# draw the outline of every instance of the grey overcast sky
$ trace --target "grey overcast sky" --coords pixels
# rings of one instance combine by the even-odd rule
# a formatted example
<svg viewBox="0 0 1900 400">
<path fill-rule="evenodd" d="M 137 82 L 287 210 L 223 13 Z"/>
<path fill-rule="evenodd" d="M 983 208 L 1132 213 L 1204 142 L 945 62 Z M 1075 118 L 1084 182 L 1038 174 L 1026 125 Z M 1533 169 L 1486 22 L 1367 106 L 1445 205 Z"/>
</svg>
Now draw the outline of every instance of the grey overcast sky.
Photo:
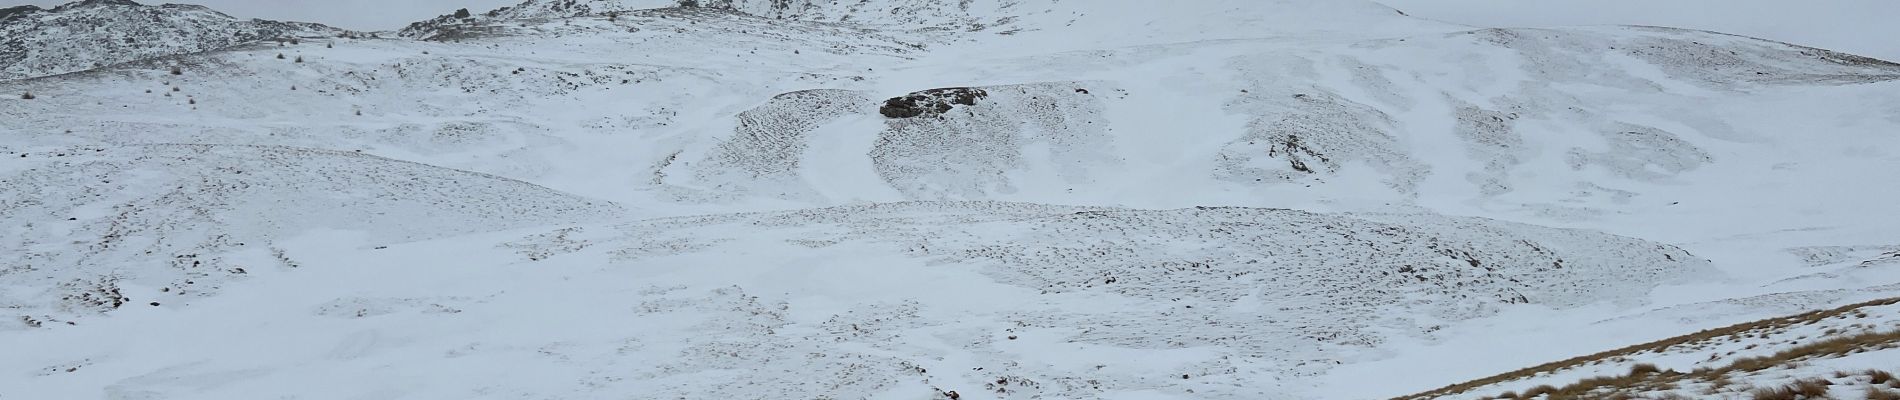
<svg viewBox="0 0 1900 400">
<path fill-rule="evenodd" d="M 1710 30 L 1771 39 L 1900 61 L 1900 15 L 1900 0 L 1377 0 L 1418 16 L 1477 26 L 1535 27 L 1569 25 L 1630 24 L 1667 26 Z M 517 3 L 521 0 L 176 0 L 205 5 L 236 16 L 324 23 L 355 30 L 387 30 L 464 7 L 478 12 Z M 59 0 L 0 0 L 0 6 L 31 4 L 48 7 L 66 2 Z M 137 0 L 149 3 L 164 3 L 160 0 Z"/>
</svg>

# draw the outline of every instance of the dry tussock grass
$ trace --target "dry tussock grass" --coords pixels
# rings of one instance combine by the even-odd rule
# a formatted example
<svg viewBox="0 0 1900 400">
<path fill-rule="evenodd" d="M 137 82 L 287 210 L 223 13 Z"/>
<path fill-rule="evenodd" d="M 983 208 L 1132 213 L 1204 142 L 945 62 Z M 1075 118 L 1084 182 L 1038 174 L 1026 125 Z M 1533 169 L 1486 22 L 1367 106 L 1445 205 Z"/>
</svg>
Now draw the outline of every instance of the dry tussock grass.
<svg viewBox="0 0 1900 400">
<path fill-rule="evenodd" d="M 1900 400 L 1900 393 L 1892 390 L 1875 387 L 1870 387 L 1865 397 L 1869 400 Z"/>
<path fill-rule="evenodd" d="M 1786 366 L 1797 360 L 1845 355 L 1880 348 L 1887 348 L 1900 341 L 1900 332 L 1886 332 L 1837 337 L 1787 349 L 1773 355 L 1735 360 L 1728 366 L 1717 369 L 1702 369 L 1686 374 L 1669 371 L 1638 373 L 1656 366 L 1639 365 L 1632 368 L 1632 376 L 1590 378 L 1562 388 L 1543 386 L 1530 390 L 1515 398 L 1524 399 L 1547 395 L 1552 399 L 1588 398 L 1604 398 L 1604 390 L 1619 391 L 1659 387 L 1664 384 L 1686 380 L 1709 382 L 1727 386 L 1726 375 L 1732 372 L 1753 372 L 1777 366 Z M 1610 360 L 1623 359 L 1633 355 L 1665 351 L 1673 347 L 1762 335 L 1767 331 L 1817 323 L 1828 318 L 1864 312 L 1862 308 L 1900 304 L 1900 298 L 1888 298 L 1799 314 L 1744 323 L 1544 364 L 1394 399 L 1430 399 L 1460 394 L 1483 387 Z"/>
</svg>

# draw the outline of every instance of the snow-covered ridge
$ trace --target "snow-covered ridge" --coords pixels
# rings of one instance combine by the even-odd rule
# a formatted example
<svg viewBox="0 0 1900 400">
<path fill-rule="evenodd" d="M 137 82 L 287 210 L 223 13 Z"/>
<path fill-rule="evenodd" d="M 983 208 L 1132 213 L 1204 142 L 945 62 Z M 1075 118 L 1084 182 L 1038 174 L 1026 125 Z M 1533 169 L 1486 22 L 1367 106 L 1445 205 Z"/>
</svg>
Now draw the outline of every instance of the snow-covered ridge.
<svg viewBox="0 0 1900 400">
<path fill-rule="evenodd" d="M 540 20 L 613 15 L 669 7 L 694 8 L 730 11 L 771 19 L 878 25 L 901 25 L 919 28 L 955 25 L 959 28 L 981 30 L 984 26 L 977 14 L 986 6 L 990 12 L 1017 7 L 1019 3 L 1035 4 L 1048 2 L 1032 0 L 939 1 L 929 0 L 891 0 L 848 2 L 796 0 L 528 0 L 516 5 L 483 12 L 458 11 L 415 23 L 399 31 L 400 36 L 420 38 L 440 37 L 443 31 L 454 27 L 517 20 Z"/>
<path fill-rule="evenodd" d="M 338 35 L 346 31 L 318 24 L 236 18 L 201 6 L 170 4 L 147 6 L 128 0 L 85 0 L 47 9 L 25 6 L 0 10 L 0 81 L 74 72 L 127 62 L 181 54 L 215 50 L 263 40 Z"/>
<path fill-rule="evenodd" d="M 844 1 L 806 0 L 528 0 L 516 5 L 483 12 L 462 10 L 412 24 L 398 32 L 402 37 L 435 38 L 463 27 L 513 21 L 605 16 L 652 9 L 674 7 L 722 10 L 777 20 L 816 22 L 892 30 L 927 31 L 958 35 L 996 37 L 1048 30 L 1084 29 L 1102 32 L 1104 39 L 1172 42 L 1227 38 L 1265 37 L 1322 32 L 1330 35 L 1375 37 L 1392 33 L 1443 29 L 1451 26 L 1407 17 L 1398 11 L 1372 1 L 1254 0 L 1214 0 L 1179 3 L 1160 8 L 1144 0 L 1102 0 L 1083 3 L 1055 0 L 876 0 Z M 1354 21 L 1352 28 L 1321 20 Z M 1058 46 L 1074 43 L 1073 37 L 1059 40 Z"/>
</svg>

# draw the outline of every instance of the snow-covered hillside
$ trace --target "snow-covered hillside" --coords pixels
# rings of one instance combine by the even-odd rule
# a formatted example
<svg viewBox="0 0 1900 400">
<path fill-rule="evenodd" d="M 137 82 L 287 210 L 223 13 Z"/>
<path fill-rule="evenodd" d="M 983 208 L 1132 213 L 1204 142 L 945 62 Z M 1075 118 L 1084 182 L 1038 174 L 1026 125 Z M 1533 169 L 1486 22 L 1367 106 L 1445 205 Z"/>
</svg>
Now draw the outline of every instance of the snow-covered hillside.
<svg viewBox="0 0 1900 400">
<path fill-rule="evenodd" d="M 61 326 L 55 317 L 36 320 L 47 333 L 26 339 L 50 347 L 74 346 L 91 329 L 109 329 L 133 318 L 155 337 L 180 334 L 235 312 L 278 323 L 246 330 L 259 339 L 205 356 L 216 361 L 161 373 L 170 375 L 309 363 L 336 356 L 371 365 L 407 365 L 414 356 L 457 365 L 463 373 L 393 393 L 370 387 L 332 393 L 343 396 L 481 397 L 483 393 L 537 393 L 559 397 L 638 393 L 644 396 L 774 398 L 923 398 L 950 390 L 1006 398 L 1092 398 L 1125 392 L 1156 391 L 1208 398 L 1256 398 L 1284 391 L 1330 367 L 1338 355 L 1371 351 L 1392 336 L 1429 337 L 1442 326 L 1526 303 L 1568 308 L 1599 301 L 1636 302 L 1653 286 L 1711 274 L 1711 266 L 1678 249 L 1597 233 L 1426 215 L 1327 215 L 1288 210 L 1222 208 L 1157 211 L 1065 207 L 1010 203 L 891 203 L 865 206 L 649 220 L 619 225 L 592 224 L 390 246 L 339 264 L 331 242 L 285 244 L 279 255 L 302 266 L 257 268 L 266 278 L 228 289 L 230 297 L 261 289 L 284 297 L 260 308 L 208 297 L 177 308 L 130 305 L 108 318 L 81 318 L 78 326 Z M 174 396 L 236 397 L 302 393 L 305 385 L 348 381 L 350 375 L 299 376 L 274 373 L 195 391 L 146 382 L 113 382 L 113 376 L 183 359 L 149 354 L 91 351 L 19 360 L 51 371 L 78 366 L 79 371 L 22 394 L 38 398 L 111 385 L 124 392 Z M 215 353 L 280 346 L 293 331 L 333 323 L 363 332 L 333 352 L 226 358 Z M 392 275 L 362 283 L 322 283 L 377 269 Z M 524 368 L 540 372 L 496 380 Z"/>
<path fill-rule="evenodd" d="M 193 6 L 90 0 L 56 8 L 0 11 L 6 49 L 18 59 L 0 80 L 0 256 L 0 345 L 43 350 L 0 359 L 0 389 L 0 398 L 594 398 L 971 398 L 1381 398 L 1415 393 L 1533 365 L 1755 319 L 1891 296 L 1900 278 L 1900 188 L 1889 184 L 1900 158 L 1900 64 L 1754 38 L 1659 27 L 1475 29 L 1413 18 L 1373 2 L 1320 0 L 1094 1 L 533 0 L 501 10 L 449 14 L 393 32 L 357 35 L 315 25 L 236 20 Z"/>
<path fill-rule="evenodd" d="M 318 24 L 238 19 L 201 6 L 173 4 L 147 6 L 128 0 L 84 0 L 49 9 L 27 5 L 0 10 L 0 79 L 15 79 L 51 75 L 98 68 L 123 62 L 212 50 L 265 40 L 292 40 L 302 37 L 338 36 L 348 32 Z"/>
<path fill-rule="evenodd" d="M 24 222 L 0 234 L 10 258 L 6 275 L 9 285 L 0 291 L 3 307 L 41 319 L 60 320 L 52 314 L 85 315 L 113 311 L 130 301 L 169 300 L 150 295 L 128 300 L 124 287 L 154 288 L 170 296 L 207 296 L 256 270 L 297 268 L 298 262 L 283 255 L 278 241 L 318 230 L 358 231 L 366 240 L 393 243 L 555 223 L 614 218 L 620 209 L 609 203 L 578 198 L 510 179 L 352 153 L 269 146 L 176 144 L 170 145 L 87 146 L 0 152 L 10 160 L 2 179 L 9 189 L 0 198 L 0 218 Z"/>
</svg>

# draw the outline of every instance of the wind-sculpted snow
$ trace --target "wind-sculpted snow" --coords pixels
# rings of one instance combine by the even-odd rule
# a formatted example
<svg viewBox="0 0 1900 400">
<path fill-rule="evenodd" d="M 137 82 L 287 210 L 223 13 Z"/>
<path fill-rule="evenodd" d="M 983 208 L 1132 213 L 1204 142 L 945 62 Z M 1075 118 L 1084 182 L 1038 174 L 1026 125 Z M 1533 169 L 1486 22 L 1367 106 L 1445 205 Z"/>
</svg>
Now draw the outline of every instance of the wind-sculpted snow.
<svg viewBox="0 0 1900 400">
<path fill-rule="evenodd" d="M 1497 195 L 1509 192 L 1512 188 L 1510 172 L 1521 163 L 1518 152 L 1522 151 L 1524 142 L 1515 126 L 1515 120 L 1520 117 L 1514 114 L 1485 109 L 1469 104 L 1460 104 L 1455 111 L 1456 124 L 1453 129 L 1464 144 L 1468 156 L 1482 163 L 1483 169 L 1467 174 L 1467 179 L 1478 187 L 1483 195 Z"/>
<path fill-rule="evenodd" d="M 1154 139 L 1173 132 L 1152 129 L 1154 119 L 1175 121 L 1172 126 L 1210 126 L 1234 139 L 1218 149 L 1182 148 L 1189 156 L 1212 163 L 1206 170 L 1189 171 L 1217 179 L 1224 190 L 1249 190 L 1293 185 L 1352 186 L 1369 172 L 1401 199 L 1424 191 L 1472 193 L 1485 198 L 1504 197 L 1531 188 L 1559 186 L 1581 197 L 1612 199 L 1602 206 L 1627 205 L 1633 184 L 1681 182 L 1676 177 L 1724 162 L 1707 148 L 1733 143 L 1760 147 L 1762 137 L 1709 111 L 1686 107 L 1668 116 L 1672 123 L 1657 124 L 1655 116 L 1604 105 L 1613 95 L 1686 101 L 1709 95 L 1693 86 L 1742 91 L 1753 85 L 1841 84 L 1892 79 L 1900 67 L 1817 50 L 1700 32 L 1637 28 L 1581 30 L 1489 30 L 1407 41 L 1374 41 L 1343 48 L 1269 54 L 1245 53 L 1224 59 L 1219 67 L 1238 75 L 1231 92 L 1195 95 L 1225 98 L 1219 108 L 1171 114 L 1108 113 L 1113 106 L 1133 107 L 1180 94 L 1125 90 L 1126 82 L 1090 81 L 932 89 L 895 97 L 877 106 L 887 126 L 870 152 L 871 164 L 884 182 L 908 199 L 1022 199 L 1066 201 L 1064 192 L 1129 184 L 1102 177 L 1130 175 L 1124 162 Z M 710 185 L 726 191 L 808 200 L 814 193 L 799 180 L 798 154 L 815 151 L 827 158 L 862 158 L 858 148 L 810 147 L 808 133 L 824 125 L 865 114 L 861 108 L 845 112 L 825 102 L 774 102 L 743 114 L 810 115 L 810 121 L 780 123 L 768 140 L 737 132 L 708 157 L 738 160 L 778 172 L 746 171 L 755 178 L 722 179 Z M 1720 45 L 1732 53 L 1719 60 L 1691 57 L 1605 56 L 1587 51 L 1592 46 L 1717 46 L 1715 38 L 1749 44 Z M 1419 61 L 1415 53 L 1428 49 L 1458 55 L 1462 68 L 1450 70 Z M 1599 209 L 1555 207 L 1549 215 L 1569 219 L 1601 215 Z M 1464 188 L 1426 187 L 1429 176 L 1459 176 Z M 727 161 L 700 165 L 696 175 L 722 175 Z M 1602 64 L 1638 65 L 1606 72 L 1591 68 Z M 1243 117 L 1241 125 L 1223 125 L 1216 116 Z M 1444 123 L 1420 118 L 1420 114 L 1449 115 Z M 1608 91 L 1575 90 L 1579 84 L 1604 86 Z M 1736 74 L 1749 65 L 1765 74 Z M 1451 134 L 1441 139 L 1419 134 L 1441 131 Z M 1060 62 L 1069 58 L 1051 57 L 1036 62 Z"/>
<path fill-rule="evenodd" d="M 693 386 L 672 389 L 685 396 L 797 397 L 818 392 L 856 398 L 912 383 L 991 382 L 982 389 L 1000 398 L 1089 397 L 1129 390 L 1195 391 L 1197 398 L 1253 398 L 1275 386 L 1272 380 L 1324 373 L 1344 354 L 1377 348 L 1394 336 L 1428 337 L 1442 324 L 1491 315 L 1516 303 L 1564 308 L 1599 302 L 1637 302 L 1654 286 L 1711 274 L 1709 263 L 1670 246 L 1590 232 L 1554 229 L 1486 220 L 1417 215 L 1334 215 L 1275 209 L 1215 208 L 1151 211 L 980 203 L 898 203 L 798 211 L 653 220 L 622 226 L 619 235 L 589 234 L 593 249 L 646 248 L 654 241 L 685 240 L 709 243 L 642 258 L 641 264 L 706 257 L 744 248 L 771 249 L 772 257 L 810 266 L 823 279 L 834 257 L 906 258 L 952 274 L 932 283 L 970 297 L 1010 296 L 1007 306 L 952 312 L 978 305 L 953 306 L 904 295 L 861 298 L 834 316 L 798 323 L 786 317 L 810 306 L 797 300 L 817 293 L 740 286 L 753 296 L 732 317 L 702 316 L 714 321 L 666 337 L 694 338 L 664 370 L 699 371 L 765 364 L 754 384 Z M 1142 375 L 1051 359 L 1017 349 L 1018 338 L 1033 343 L 1065 343 L 1117 354 L 1194 354 L 1193 360 Z M 549 262 L 588 257 L 574 246 L 550 245 Z M 781 369 L 826 379 L 801 385 L 774 374 Z M 667 301 L 640 309 L 675 310 L 696 302 Z M 939 346 L 951 346 L 966 358 L 951 365 Z"/>
<path fill-rule="evenodd" d="M 1113 86 L 1097 82 L 1056 82 L 975 88 L 986 94 L 966 105 L 954 106 L 938 114 L 888 120 L 869 156 L 877 173 L 902 193 L 916 199 L 984 199 L 991 193 L 1010 194 L 1020 190 L 1010 174 L 1033 166 L 1048 169 L 1063 182 L 1080 185 L 1105 177 L 1090 174 L 1115 164 L 1102 100 L 1097 97 L 1115 92 Z"/>
<path fill-rule="evenodd" d="M 759 185 L 771 184 L 783 193 L 798 193 L 804 191 L 797 187 L 801 160 L 811 141 L 810 132 L 847 115 L 867 113 L 873 101 L 861 92 L 839 90 L 809 90 L 778 95 L 758 107 L 736 115 L 737 124 L 731 136 L 722 142 L 695 172 L 701 181 L 731 190 L 760 190 Z"/>
<path fill-rule="evenodd" d="M 1671 101 L 1707 98 L 1709 90 L 1734 92 L 1803 85 L 1843 85 L 1900 79 L 1900 64 L 1756 39 L 1687 30 L 1640 27 L 1607 27 L 1560 29 L 1486 29 L 1441 37 L 1367 42 L 1353 47 L 1368 52 L 1355 55 L 1355 89 L 1367 90 L 1382 101 L 1375 109 L 1394 114 L 1417 111 L 1411 100 L 1387 94 L 1407 84 L 1425 84 L 1439 91 L 1455 121 L 1450 129 L 1476 167 L 1458 172 L 1484 196 L 1500 196 L 1527 185 L 1549 182 L 1549 175 L 1532 181 L 1527 174 L 1551 158 L 1539 154 L 1559 154 L 1583 193 L 1618 193 L 1619 180 L 1658 182 L 1723 161 L 1705 148 L 1732 143 L 1758 145 L 1764 138 L 1693 107 L 1672 108 L 1667 129 L 1650 116 L 1618 109 L 1614 99 L 1643 98 Z M 1415 61 L 1419 51 L 1452 50 L 1468 57 L 1455 61 L 1463 70 L 1448 74 Z M 1587 135 L 1585 143 L 1551 134 L 1553 123 L 1564 131 Z M 1609 92 L 1575 89 L 1578 84 L 1609 88 Z M 1587 177 L 1599 168 L 1614 179 Z M 1539 149 L 1568 142 L 1575 147 Z M 1443 129 L 1411 125 L 1400 129 Z M 1360 117 L 1357 121 L 1379 121 L 1377 117 Z M 1629 67 L 1605 69 L 1602 65 L 1623 65 Z M 1353 137 L 1379 137 L 1362 133 Z M 1375 71 L 1368 80 L 1366 70 Z"/>
<path fill-rule="evenodd" d="M 1900 64 L 1869 58 L 1752 38 L 1701 31 L 1654 27 L 1609 27 L 1603 28 L 1544 29 L 1488 29 L 1464 33 L 1476 40 L 1510 48 L 1523 53 L 1530 62 L 1548 66 L 1533 72 L 1555 79 L 1577 79 L 1592 75 L 1597 79 L 1612 78 L 1612 82 L 1628 78 L 1619 71 L 1610 71 L 1606 76 L 1592 65 L 1618 57 L 1627 57 L 1652 64 L 1674 78 L 1720 85 L 1742 82 L 1779 84 L 1830 83 L 1859 83 L 1900 78 Z"/>
<path fill-rule="evenodd" d="M 1760 39 L 1649 27 L 1474 30 L 1415 18 L 1372 2 L 1347 0 L 1208 0 L 1161 4 L 1145 0 L 531 0 L 502 10 L 458 12 L 376 36 L 279 32 L 196 8 L 94 0 L 54 9 L 0 9 L 0 29 L 43 29 L 0 37 L 0 55 L 24 54 L 29 73 L 0 81 L 0 343 L 0 398 L 519 398 L 1278 399 L 1387 397 L 1759 315 L 1893 294 L 1900 190 L 1884 184 L 1897 163 L 1900 65 Z"/>
<path fill-rule="evenodd" d="M 1394 137 L 1395 121 L 1391 116 L 1377 108 L 1349 100 L 1318 86 L 1298 87 L 1285 84 L 1287 75 L 1317 78 L 1310 61 L 1272 57 L 1244 57 L 1234 60 L 1234 68 L 1249 78 L 1246 89 L 1227 104 L 1226 111 L 1249 117 L 1244 136 L 1224 147 L 1218 157 L 1217 175 L 1230 180 L 1261 183 L 1291 183 L 1338 173 L 1346 163 L 1366 162 L 1387 176 L 1386 183 L 1400 192 L 1412 192 L 1429 169 L 1408 155 Z"/>
<path fill-rule="evenodd" d="M 0 81 L 74 72 L 127 62 L 220 49 L 269 39 L 288 40 L 300 37 L 337 36 L 347 32 L 318 24 L 238 19 L 201 6 L 172 4 L 146 6 L 127 0 L 89 0 L 47 9 L 25 6 L 9 9 L 0 18 Z"/>
<path fill-rule="evenodd" d="M 1628 178 L 1643 180 L 1657 180 L 1697 168 L 1713 160 L 1705 151 L 1669 132 L 1650 127 L 1631 125 L 1622 125 L 1613 132 L 1603 135 L 1610 146 L 1608 151 L 1597 153 L 1574 150 L 1569 154 L 1573 168 L 1580 169 L 1587 165 L 1596 165 Z"/>
<path fill-rule="evenodd" d="M 0 235 L 10 259 L 0 279 L 11 292 L 0 296 L 6 307 L 24 313 L 60 312 L 95 313 L 126 306 L 117 289 L 122 283 L 162 289 L 166 298 L 136 299 L 139 304 L 176 296 L 206 296 L 254 271 L 297 268 L 297 261 L 283 257 L 275 243 L 317 230 L 358 231 L 372 242 L 387 243 L 454 236 L 525 226 L 570 222 L 618 215 L 617 205 L 578 198 L 523 182 L 352 153 L 263 146 L 145 145 L 141 146 L 53 148 L 4 152 L 6 192 L 0 195 L 0 218 L 11 221 L 35 221 L 7 227 Z"/>
<path fill-rule="evenodd" d="M 1085 186 L 1105 177 L 1091 171 L 1114 170 L 1116 163 L 1102 96 L 1111 96 L 1121 91 L 1103 82 L 1054 82 L 1030 84 L 936 89 L 874 102 L 861 92 L 826 90 L 787 93 L 738 116 L 735 132 L 695 166 L 696 174 L 713 186 L 728 190 L 773 193 L 809 193 L 797 179 L 813 130 L 848 116 L 883 119 L 872 145 L 861 154 L 845 149 L 818 149 L 826 157 L 864 158 L 883 184 L 911 199 L 980 199 L 1011 195 L 1027 184 L 1052 184 L 1045 181 L 1023 182 L 1023 174 L 1045 174 L 1055 177 L 1056 183 Z"/>
</svg>

